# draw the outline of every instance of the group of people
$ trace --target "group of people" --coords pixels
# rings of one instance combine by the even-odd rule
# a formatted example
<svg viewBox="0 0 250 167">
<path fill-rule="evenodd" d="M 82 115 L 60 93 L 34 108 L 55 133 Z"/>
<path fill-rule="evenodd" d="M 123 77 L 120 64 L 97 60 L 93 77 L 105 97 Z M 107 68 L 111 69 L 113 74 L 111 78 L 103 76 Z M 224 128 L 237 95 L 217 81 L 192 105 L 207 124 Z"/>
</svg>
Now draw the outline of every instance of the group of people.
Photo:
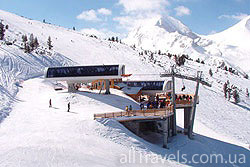
<svg viewBox="0 0 250 167">
<path fill-rule="evenodd" d="M 70 112 L 70 105 L 71 105 L 69 101 L 67 105 L 68 107 L 67 113 L 68 112 Z M 49 103 L 49 108 L 53 107 L 52 106 L 52 100 L 50 98 Z"/>
<path fill-rule="evenodd" d="M 224 90 L 224 97 L 230 101 L 231 97 L 232 95 L 236 104 L 237 103 L 240 102 L 239 91 L 237 87 L 233 85 L 230 86 L 229 80 L 226 80 L 228 81 L 224 83 L 223 92 Z"/>
<path fill-rule="evenodd" d="M 140 104 L 140 106 L 141 110 L 146 108 L 147 109 L 153 109 L 164 108 L 170 106 L 172 103 L 172 94 L 170 93 L 168 93 L 165 97 L 164 99 L 160 99 L 159 96 L 160 95 L 156 95 L 153 99 L 149 97 L 148 100 L 149 101 L 142 101 Z M 185 101 L 189 101 L 189 102 L 194 98 L 190 95 L 177 95 L 176 93 L 175 98 L 178 104 L 178 101 L 184 100 Z"/>
<path fill-rule="evenodd" d="M 194 98 L 190 95 L 188 95 L 182 94 L 184 95 L 179 95 L 175 94 L 175 98 L 178 102 L 178 100 L 183 100 L 190 101 Z M 172 94 L 170 93 L 167 94 L 167 99 L 170 100 L 172 100 Z"/>
</svg>

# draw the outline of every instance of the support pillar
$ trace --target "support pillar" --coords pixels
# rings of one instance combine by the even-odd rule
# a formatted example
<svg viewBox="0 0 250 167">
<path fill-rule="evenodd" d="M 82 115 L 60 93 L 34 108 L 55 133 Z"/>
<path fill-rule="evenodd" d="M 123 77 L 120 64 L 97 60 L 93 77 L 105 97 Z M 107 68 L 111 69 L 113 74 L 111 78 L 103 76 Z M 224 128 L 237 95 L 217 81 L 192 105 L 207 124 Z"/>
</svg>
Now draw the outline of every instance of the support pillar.
<svg viewBox="0 0 250 167">
<path fill-rule="evenodd" d="M 67 83 L 68 85 L 68 92 L 76 92 L 76 90 L 73 83 Z"/>
<path fill-rule="evenodd" d="M 172 135 L 172 116 L 168 117 L 168 136 L 171 137 Z"/>
<path fill-rule="evenodd" d="M 110 81 L 109 80 L 105 80 L 106 91 L 105 94 L 110 94 Z"/>
<path fill-rule="evenodd" d="M 190 113 L 192 108 L 190 107 L 185 107 L 184 110 L 184 134 L 187 135 L 188 134 L 188 130 L 190 119 Z"/>
<path fill-rule="evenodd" d="M 197 76 L 197 82 L 195 94 L 192 108 L 190 115 L 190 119 L 188 133 L 188 137 L 191 139 L 193 139 L 193 128 L 195 116 L 196 108 L 197 101 L 198 99 L 198 95 L 199 85 L 201 78 L 202 73 L 201 72 L 199 73 L 198 71 Z"/>
<path fill-rule="evenodd" d="M 173 113 L 173 135 L 174 137 L 177 133 L 176 126 L 176 106 L 175 91 L 175 82 L 174 71 L 174 67 L 172 67 L 172 85 L 173 83 L 172 88 L 172 97 L 173 111 L 174 115 Z"/>
<path fill-rule="evenodd" d="M 167 119 L 163 121 L 163 148 L 169 148 L 167 147 L 168 139 L 168 128 L 169 120 L 167 117 Z"/>
</svg>

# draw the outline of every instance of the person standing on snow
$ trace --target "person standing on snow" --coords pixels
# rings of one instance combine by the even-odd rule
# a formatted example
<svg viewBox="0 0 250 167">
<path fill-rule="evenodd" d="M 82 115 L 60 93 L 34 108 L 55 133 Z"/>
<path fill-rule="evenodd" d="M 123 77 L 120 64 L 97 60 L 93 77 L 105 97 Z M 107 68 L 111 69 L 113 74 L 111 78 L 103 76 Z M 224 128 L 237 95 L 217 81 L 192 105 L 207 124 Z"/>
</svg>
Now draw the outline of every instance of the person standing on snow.
<svg viewBox="0 0 250 167">
<path fill-rule="evenodd" d="M 49 108 L 53 107 L 52 106 L 52 102 L 50 98 L 49 103 Z"/>
<path fill-rule="evenodd" d="M 68 104 L 68 112 L 70 112 L 70 101 Z"/>
</svg>

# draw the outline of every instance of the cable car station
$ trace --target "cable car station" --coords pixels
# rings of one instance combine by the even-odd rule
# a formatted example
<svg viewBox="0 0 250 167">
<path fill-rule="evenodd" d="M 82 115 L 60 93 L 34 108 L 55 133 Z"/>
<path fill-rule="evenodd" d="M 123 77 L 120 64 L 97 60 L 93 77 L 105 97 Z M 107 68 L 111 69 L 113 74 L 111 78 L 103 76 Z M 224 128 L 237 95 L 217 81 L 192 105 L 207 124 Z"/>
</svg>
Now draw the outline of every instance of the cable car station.
<svg viewBox="0 0 250 167">
<path fill-rule="evenodd" d="M 198 92 L 200 83 L 211 88 L 211 85 L 203 80 L 202 79 L 202 73 L 198 72 L 196 77 L 192 77 L 179 74 L 174 71 L 174 67 L 171 68 L 171 72 L 162 74 L 158 74 L 163 78 L 170 77 L 170 80 L 146 81 L 123 81 L 122 78 L 131 76 L 133 74 L 125 74 L 125 65 L 97 65 L 93 66 L 81 66 L 59 67 L 51 67 L 46 69 L 45 74 L 45 79 L 53 81 L 66 81 L 68 85 L 68 92 L 73 92 L 77 91 L 75 84 L 80 83 L 91 83 L 90 89 L 96 89 L 101 91 L 106 88 L 105 94 L 110 94 L 110 88 L 119 89 L 139 103 L 141 103 L 140 110 L 127 109 L 124 111 L 110 113 L 94 114 L 94 119 L 107 118 L 115 119 L 139 136 L 142 125 L 148 122 L 160 123 L 162 128 L 163 140 L 163 147 L 167 148 L 168 137 L 177 135 L 176 120 L 176 109 L 184 109 L 184 134 L 188 135 L 189 138 L 192 139 L 194 119 L 195 119 L 196 106 L 199 102 Z M 193 94 L 175 94 L 175 77 L 188 80 L 194 81 L 197 83 L 195 93 Z M 184 83 L 182 90 L 185 89 Z"/>
</svg>

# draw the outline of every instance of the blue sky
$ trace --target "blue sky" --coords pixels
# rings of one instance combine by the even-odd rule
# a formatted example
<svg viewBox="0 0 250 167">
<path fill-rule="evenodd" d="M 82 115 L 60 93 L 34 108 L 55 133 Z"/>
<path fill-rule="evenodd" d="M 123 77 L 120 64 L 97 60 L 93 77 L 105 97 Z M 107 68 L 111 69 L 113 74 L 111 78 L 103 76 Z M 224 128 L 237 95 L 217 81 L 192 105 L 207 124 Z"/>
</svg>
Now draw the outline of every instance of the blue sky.
<svg viewBox="0 0 250 167">
<path fill-rule="evenodd" d="M 127 32 L 131 30 L 133 26 L 141 20 L 162 15 L 170 15 L 180 20 L 190 28 L 190 29 L 199 34 L 208 34 L 222 31 L 236 23 L 246 16 L 250 14 L 250 0 L 70 0 L 0 0 L 0 9 L 11 12 L 33 19 L 42 21 L 44 19 L 48 22 L 58 25 L 70 28 L 74 26 L 77 30 L 86 32 L 89 31 L 99 33 L 102 35 L 114 35 L 123 36 L 127 34 Z"/>
</svg>

